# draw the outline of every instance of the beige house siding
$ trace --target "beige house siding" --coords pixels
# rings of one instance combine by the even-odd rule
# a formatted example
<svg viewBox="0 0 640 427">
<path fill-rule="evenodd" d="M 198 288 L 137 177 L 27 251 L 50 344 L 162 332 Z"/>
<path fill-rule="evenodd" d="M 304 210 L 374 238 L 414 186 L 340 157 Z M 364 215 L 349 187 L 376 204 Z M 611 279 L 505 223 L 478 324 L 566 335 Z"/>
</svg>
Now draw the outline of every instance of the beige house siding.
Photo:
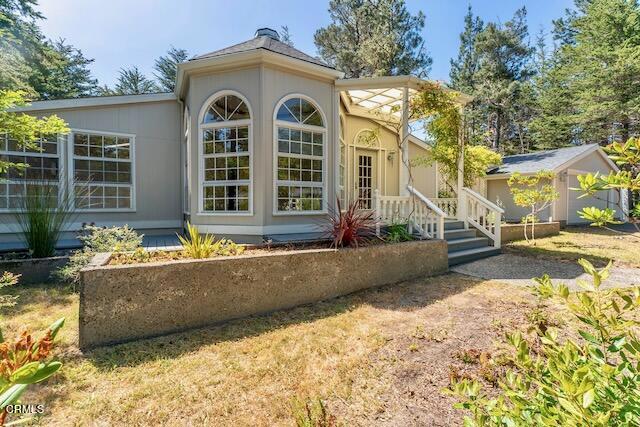
<svg viewBox="0 0 640 427">
<path fill-rule="evenodd" d="M 344 118 L 344 140 L 346 147 L 346 169 L 345 184 L 350 202 L 357 196 L 357 183 L 358 173 L 357 160 L 358 153 L 369 153 L 375 156 L 377 168 L 376 185 L 381 195 L 392 196 L 398 196 L 400 185 L 399 181 L 401 161 L 397 135 L 394 131 L 382 125 L 374 120 L 349 114 L 341 107 L 341 113 Z M 430 198 L 437 198 L 437 187 L 436 164 L 431 165 L 419 165 L 412 168 L 414 187 L 421 193 Z M 358 135 L 364 131 L 374 131 L 377 135 L 378 147 L 364 147 L 357 145 Z M 422 158 L 429 155 L 428 150 L 414 143 L 409 143 L 409 155 L 410 159 Z"/>
<path fill-rule="evenodd" d="M 438 190 L 437 167 L 435 163 L 428 165 L 421 161 L 420 164 L 413 167 L 412 170 L 412 174 L 414 186 L 418 191 L 430 199 L 434 199 L 438 197 Z M 409 147 L 409 156 L 411 160 L 420 159 L 427 159 L 430 154 L 428 150 L 422 147 L 412 143 Z"/>
<path fill-rule="evenodd" d="M 190 78 L 186 102 L 191 112 L 191 152 L 190 159 L 193 166 L 190 174 L 192 193 L 190 208 L 191 219 L 194 224 L 206 226 L 234 226 L 227 229 L 229 234 L 265 234 L 286 233 L 288 228 L 293 232 L 316 229 L 319 215 L 310 215 L 274 213 L 274 115 L 276 106 L 285 96 L 297 94 L 311 98 L 321 110 L 324 116 L 326 132 L 325 141 L 325 199 L 331 209 L 334 205 L 334 142 L 333 131 L 334 127 L 333 86 L 331 82 L 309 77 L 267 66 L 258 66 L 241 70 L 234 69 L 227 72 L 195 75 Z M 223 90 L 229 90 L 237 92 L 244 96 L 250 104 L 252 115 L 253 148 L 252 159 L 253 213 L 249 215 L 220 214 L 212 215 L 199 213 L 200 184 L 199 175 L 201 167 L 199 155 L 200 133 L 199 125 L 200 113 L 211 96 Z"/>
<path fill-rule="evenodd" d="M 135 212 L 79 212 L 74 223 L 74 228 L 84 223 L 95 223 L 101 225 L 121 225 L 128 224 L 144 232 L 161 229 L 181 229 L 182 208 L 181 198 L 180 135 L 179 131 L 180 115 L 178 103 L 174 101 L 164 101 L 127 104 L 76 109 L 65 109 L 57 111 L 34 111 L 28 113 L 37 116 L 46 116 L 54 113 L 66 121 L 71 129 L 79 129 L 100 132 L 126 133 L 135 135 L 134 155 L 135 167 Z M 0 241 L 15 241 L 15 235 L 7 234 L 15 229 L 15 219 L 11 213 L 0 213 Z M 72 165 L 69 154 L 67 137 L 61 145 L 60 164 L 63 168 L 65 182 Z"/>
</svg>

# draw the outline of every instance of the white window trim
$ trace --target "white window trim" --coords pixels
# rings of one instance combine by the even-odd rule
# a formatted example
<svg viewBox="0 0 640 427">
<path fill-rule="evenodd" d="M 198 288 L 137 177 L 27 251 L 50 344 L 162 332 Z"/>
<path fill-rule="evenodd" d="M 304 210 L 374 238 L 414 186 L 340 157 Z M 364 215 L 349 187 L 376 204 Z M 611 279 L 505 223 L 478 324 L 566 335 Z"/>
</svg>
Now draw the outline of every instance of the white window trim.
<svg viewBox="0 0 640 427">
<path fill-rule="evenodd" d="M 17 155 L 28 156 L 34 154 L 39 157 L 58 158 L 58 204 L 64 195 L 63 192 L 64 191 L 65 177 L 67 173 L 65 166 L 66 160 L 66 156 L 64 146 L 65 135 L 58 135 L 57 140 L 58 146 L 56 155 L 38 152 L 23 152 L 3 151 L 3 153 L 12 153 L 9 155 Z M 13 183 L 22 183 L 31 181 L 33 180 L 22 180 L 18 181 L 6 178 L 8 179 L 0 179 L 0 184 Z M 21 210 L 18 208 L 8 208 L 0 208 L 0 213 L 15 213 Z"/>
<path fill-rule="evenodd" d="M 254 216 L 254 176 L 253 127 L 253 110 L 247 98 L 242 94 L 233 90 L 222 90 L 213 94 L 206 99 L 201 108 L 198 118 L 198 210 L 197 214 L 201 216 Z M 205 183 L 204 176 L 204 150 L 203 131 L 207 129 L 212 129 L 237 126 L 248 126 L 249 164 L 250 179 L 248 184 L 249 190 L 249 209 L 247 212 L 241 211 L 215 211 L 213 212 L 204 210 L 204 187 Z M 241 99 L 248 108 L 250 117 L 249 119 L 236 120 L 203 124 L 204 117 L 211 103 L 221 97 L 230 95 L 235 96 Z M 238 180 L 234 181 L 218 181 L 212 184 L 221 186 L 246 185 L 246 180 Z"/>
<path fill-rule="evenodd" d="M 273 196 L 272 200 L 273 206 L 272 212 L 273 216 L 293 216 L 316 215 L 328 214 L 328 197 L 327 199 L 328 179 L 327 167 L 328 161 L 328 122 L 325 114 L 317 101 L 306 95 L 297 93 L 287 95 L 280 99 L 276 105 L 273 114 L 273 157 L 272 161 L 273 175 L 273 187 L 272 185 Z M 286 127 L 298 130 L 310 131 L 322 134 L 323 140 L 323 154 L 322 159 L 323 163 L 322 174 L 323 179 L 321 183 L 297 181 L 279 181 L 277 177 L 278 170 L 277 159 L 279 154 L 278 149 L 278 126 Z M 323 209 L 310 211 L 278 211 L 278 195 L 277 188 L 279 183 L 282 185 L 298 185 L 322 188 L 323 193 L 322 203 Z M 321 116 L 322 120 L 325 125 L 324 127 L 279 120 L 277 118 L 277 114 L 281 106 L 288 100 L 293 98 L 300 98 L 313 104 Z M 300 154 L 293 157 L 304 158 L 319 159 L 319 156 L 308 156 Z"/>
<path fill-rule="evenodd" d="M 69 164 L 67 177 L 69 190 L 73 191 L 72 198 L 74 210 L 80 213 L 95 213 L 102 212 L 106 213 L 127 212 L 136 212 L 136 160 L 135 152 L 136 142 L 135 144 L 136 135 L 127 133 L 73 128 L 67 136 L 67 155 L 69 159 Z M 107 185 L 121 187 L 131 187 L 131 204 L 130 208 L 91 208 L 85 209 L 79 208 L 75 208 L 75 197 L 74 162 L 75 158 L 73 137 L 75 133 L 84 133 L 107 136 L 125 137 L 130 138 L 131 143 L 130 152 L 131 172 L 131 184 L 105 184 Z M 109 161 L 114 159 L 105 159 Z"/>
</svg>

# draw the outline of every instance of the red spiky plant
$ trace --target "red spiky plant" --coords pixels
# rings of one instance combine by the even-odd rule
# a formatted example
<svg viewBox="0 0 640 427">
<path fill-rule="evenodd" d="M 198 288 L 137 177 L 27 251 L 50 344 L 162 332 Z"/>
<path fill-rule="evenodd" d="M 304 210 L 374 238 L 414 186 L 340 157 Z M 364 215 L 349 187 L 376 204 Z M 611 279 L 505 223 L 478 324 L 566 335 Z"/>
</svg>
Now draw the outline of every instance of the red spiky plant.
<svg viewBox="0 0 640 427">
<path fill-rule="evenodd" d="M 341 204 L 339 199 L 337 199 L 337 209 L 331 213 L 329 218 L 330 224 L 329 231 L 332 241 L 332 247 L 357 247 L 363 244 L 369 243 L 375 236 L 376 224 L 377 222 L 374 211 L 359 209 L 359 201 L 352 201 L 344 212 L 341 208 Z"/>
</svg>

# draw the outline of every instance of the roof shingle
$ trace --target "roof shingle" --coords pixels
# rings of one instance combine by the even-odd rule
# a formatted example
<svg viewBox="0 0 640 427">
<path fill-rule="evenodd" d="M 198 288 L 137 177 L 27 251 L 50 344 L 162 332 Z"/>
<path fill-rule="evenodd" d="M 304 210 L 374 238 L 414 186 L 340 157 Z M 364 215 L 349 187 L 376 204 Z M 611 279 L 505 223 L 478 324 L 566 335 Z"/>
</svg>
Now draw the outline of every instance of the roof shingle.
<svg viewBox="0 0 640 427">
<path fill-rule="evenodd" d="M 597 148 L 597 143 L 550 150 L 507 156 L 503 157 L 503 164 L 496 168 L 489 171 L 488 174 L 510 174 L 518 172 L 524 174 L 537 172 L 541 170 L 554 170 L 578 155 Z"/>
<path fill-rule="evenodd" d="M 334 69 L 323 61 L 306 54 L 280 41 L 268 36 L 257 36 L 255 38 L 215 51 L 196 56 L 189 60 L 196 60 L 217 57 L 225 55 L 249 51 L 257 49 L 263 49 L 284 55 L 311 63 L 329 68 Z"/>
</svg>

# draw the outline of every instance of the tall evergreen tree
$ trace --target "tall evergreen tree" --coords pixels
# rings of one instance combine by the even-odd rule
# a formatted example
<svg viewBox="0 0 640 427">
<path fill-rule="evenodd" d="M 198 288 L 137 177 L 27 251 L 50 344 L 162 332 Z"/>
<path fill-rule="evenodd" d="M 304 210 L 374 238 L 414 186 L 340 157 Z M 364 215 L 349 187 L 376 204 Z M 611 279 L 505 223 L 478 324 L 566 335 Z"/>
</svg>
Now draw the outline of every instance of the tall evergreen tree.
<svg viewBox="0 0 640 427">
<path fill-rule="evenodd" d="M 491 22 L 487 24 L 476 40 L 476 47 L 479 60 L 479 66 L 476 76 L 475 95 L 486 110 L 486 126 L 485 130 L 492 148 L 507 152 L 512 151 L 514 145 L 522 145 L 524 127 L 515 125 L 513 120 L 514 113 L 523 107 L 524 94 L 530 91 L 525 86 L 532 75 L 531 61 L 533 50 L 528 43 L 528 29 L 526 21 L 526 8 L 518 9 L 512 19 L 503 25 Z"/>
<path fill-rule="evenodd" d="M 316 31 L 314 40 L 321 57 L 330 64 L 343 71 L 349 77 L 413 74 L 420 76 L 426 76 L 430 68 L 432 60 L 425 50 L 421 33 L 425 24 L 425 15 L 421 12 L 414 16 L 408 11 L 404 0 L 331 0 L 329 8 L 332 23 Z"/>
<path fill-rule="evenodd" d="M 188 52 L 184 49 L 176 49 L 175 47 L 171 46 L 167 53 L 167 55 L 159 57 L 155 62 L 154 69 L 156 72 L 154 74 L 159 83 L 160 89 L 172 93 L 175 87 L 177 71 L 177 65 L 182 62 L 186 61 L 188 57 Z"/>
<path fill-rule="evenodd" d="M 467 94 L 475 94 L 476 90 L 476 76 L 479 66 L 479 59 L 476 47 L 476 43 L 478 36 L 484 28 L 484 22 L 478 17 L 474 17 L 470 4 L 464 19 L 465 24 L 463 32 L 460 35 L 460 45 L 457 58 L 450 61 L 451 66 L 450 73 L 450 86 L 454 89 Z M 482 142 L 482 132 L 479 125 L 484 122 L 482 105 L 475 99 L 471 104 L 467 106 L 465 118 L 468 127 L 469 143 L 478 144 Z"/>
<path fill-rule="evenodd" d="M 61 41 L 53 42 L 46 40 L 36 22 L 44 17 L 36 10 L 37 0 L 0 0 L 0 89 L 23 90 L 33 99 L 65 98 L 90 95 L 94 91 L 97 82 L 92 77 L 88 67 L 93 60 L 85 58 L 81 51 Z"/>
<path fill-rule="evenodd" d="M 625 140 L 640 132 L 640 8 L 637 0 L 577 0 L 575 11 L 570 12 L 563 18 L 554 22 L 555 38 L 561 43 L 554 55 L 553 63 L 543 77 L 546 84 L 541 92 L 542 113 L 534 123 L 541 140 L 546 144 L 568 144 L 574 142 L 589 142 L 607 143 L 613 140 Z M 559 141 L 553 137 L 553 132 L 559 121 L 563 126 L 564 140 Z M 560 97 L 558 93 L 567 94 L 567 98 Z"/>
<path fill-rule="evenodd" d="M 124 68 L 120 70 L 118 80 L 117 80 L 113 94 L 118 95 L 133 95 L 159 92 L 160 89 L 155 82 L 144 75 L 137 66 L 134 66 L 129 68 Z"/>
<path fill-rule="evenodd" d="M 528 125 L 535 108 L 535 91 L 530 81 L 534 71 L 532 60 L 534 51 L 529 44 L 525 8 L 519 9 L 511 20 L 502 25 L 492 22 L 484 24 L 472 11 L 470 6 L 465 18 L 465 27 L 460 36 L 461 43 L 457 58 L 451 61 L 451 87 L 474 96 L 474 101 L 467 109 L 467 120 L 471 143 L 490 145 L 494 150 L 508 153 L 526 151 L 531 146 Z"/>
<path fill-rule="evenodd" d="M 475 90 L 476 76 L 479 66 L 479 60 L 476 48 L 476 41 L 484 26 L 483 21 L 478 17 L 474 17 L 471 6 L 469 4 L 467 13 L 464 18 L 465 26 L 463 31 L 460 35 L 460 45 L 457 58 L 450 61 L 451 66 L 450 75 L 450 86 L 455 89 L 467 93 L 473 93 Z"/>
<path fill-rule="evenodd" d="M 288 26 L 284 25 L 286 26 L 281 26 L 280 36 L 280 40 L 287 45 L 291 47 L 294 47 L 292 36 L 289 30 Z"/>
</svg>

